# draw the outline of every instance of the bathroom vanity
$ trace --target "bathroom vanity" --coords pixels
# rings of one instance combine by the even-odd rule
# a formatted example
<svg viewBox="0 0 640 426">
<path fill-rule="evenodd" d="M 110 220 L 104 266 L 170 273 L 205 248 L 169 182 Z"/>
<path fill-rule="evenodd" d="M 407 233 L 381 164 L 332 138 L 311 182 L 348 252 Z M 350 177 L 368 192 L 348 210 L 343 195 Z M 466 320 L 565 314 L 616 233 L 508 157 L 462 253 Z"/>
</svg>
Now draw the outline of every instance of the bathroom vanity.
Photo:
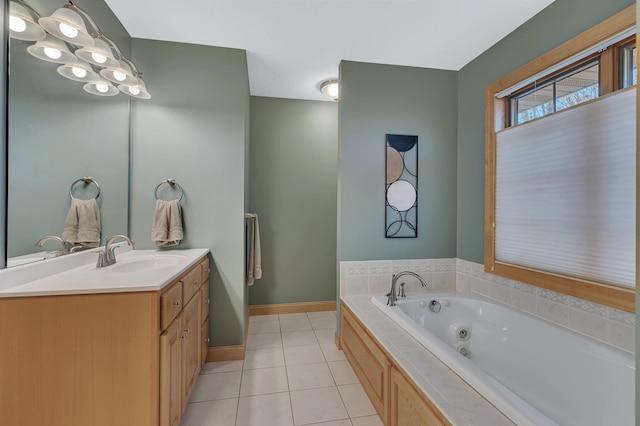
<svg viewBox="0 0 640 426">
<path fill-rule="evenodd" d="M 208 250 L 185 250 L 166 252 L 151 250 L 138 250 L 118 255 L 118 263 L 104 268 L 96 268 L 94 264 L 87 264 L 8 288 L 0 289 L 0 415 L 4 425 L 109 425 L 178 425 L 206 355 L 208 344 L 209 265 Z"/>
</svg>

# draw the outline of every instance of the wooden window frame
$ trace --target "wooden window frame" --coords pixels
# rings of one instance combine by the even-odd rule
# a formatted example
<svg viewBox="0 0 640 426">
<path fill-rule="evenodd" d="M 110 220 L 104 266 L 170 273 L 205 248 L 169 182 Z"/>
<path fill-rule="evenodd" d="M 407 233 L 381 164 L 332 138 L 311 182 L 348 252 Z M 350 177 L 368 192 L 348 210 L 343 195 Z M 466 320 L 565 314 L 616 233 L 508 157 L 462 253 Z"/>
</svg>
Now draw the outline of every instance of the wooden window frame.
<svg viewBox="0 0 640 426">
<path fill-rule="evenodd" d="M 541 72 L 567 60 L 578 53 L 605 41 L 636 24 L 636 6 L 632 5 L 586 31 L 487 86 L 485 90 L 485 212 L 484 235 L 484 266 L 485 272 L 494 274 L 527 283 L 546 289 L 569 295 L 630 312 L 635 312 L 635 289 L 615 286 L 518 266 L 496 262 L 495 257 L 495 235 L 494 231 L 495 215 L 496 163 L 496 132 L 509 126 L 509 97 L 497 98 L 496 95 Z M 617 90 L 617 58 L 619 49 L 605 49 L 601 57 L 600 96 Z M 614 72 L 603 72 L 608 68 Z M 608 77 L 602 77 L 606 73 Z"/>
</svg>

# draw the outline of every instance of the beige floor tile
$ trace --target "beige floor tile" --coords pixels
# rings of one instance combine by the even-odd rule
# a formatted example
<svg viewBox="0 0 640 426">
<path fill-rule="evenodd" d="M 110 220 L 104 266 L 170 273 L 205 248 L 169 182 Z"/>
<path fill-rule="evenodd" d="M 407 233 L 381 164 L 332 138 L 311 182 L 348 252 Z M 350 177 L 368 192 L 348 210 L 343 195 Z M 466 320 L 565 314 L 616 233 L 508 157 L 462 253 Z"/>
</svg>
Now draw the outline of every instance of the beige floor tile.
<svg viewBox="0 0 640 426">
<path fill-rule="evenodd" d="M 311 325 L 314 330 L 323 329 L 330 329 L 334 331 L 336 330 L 337 321 L 336 317 L 322 317 L 320 318 L 314 318 L 310 319 Z"/>
<path fill-rule="evenodd" d="M 321 363 L 297 365 L 291 365 L 286 367 L 289 386 L 290 391 L 336 386 L 326 362 Z"/>
<path fill-rule="evenodd" d="M 288 391 L 283 393 L 267 394 L 240 398 L 238 408 L 238 413 L 236 426 L 293 426 L 293 420 L 290 399 Z"/>
<path fill-rule="evenodd" d="M 303 425 L 322 422 L 326 422 L 335 420 L 348 419 L 348 415 L 337 388 L 334 386 L 325 388 L 307 390 L 295 391 L 290 392 L 294 419 L 296 425 Z"/>
<path fill-rule="evenodd" d="M 235 372 L 213 373 L 199 376 L 196 383 L 189 402 L 197 402 L 233 398 L 237 398 L 239 394 L 241 375 L 242 371 Z"/>
<path fill-rule="evenodd" d="M 235 361 L 230 361 L 210 362 L 205 364 L 202 368 L 200 374 L 206 374 L 223 372 L 240 371 L 243 369 L 243 360 L 233 360 Z"/>
<path fill-rule="evenodd" d="M 348 412 L 350 418 L 374 415 L 376 414 L 375 409 L 371 403 L 364 390 L 360 384 L 350 384 L 337 387 Z"/>
<path fill-rule="evenodd" d="M 320 329 L 314 330 L 315 333 L 317 337 L 317 339 L 320 344 L 327 343 L 334 343 L 335 345 L 335 331 L 336 333 L 335 327 L 332 329 Z"/>
<path fill-rule="evenodd" d="M 342 420 L 327 422 L 316 423 L 311 426 L 352 426 L 352 422 L 347 419 L 343 419 L 345 420 Z"/>
<path fill-rule="evenodd" d="M 348 361 L 344 360 L 342 361 L 334 361 L 327 363 L 330 369 L 336 384 L 336 385 L 340 385 L 353 384 L 360 383 L 354 371 Z"/>
<path fill-rule="evenodd" d="M 249 350 L 271 348 L 278 347 L 282 347 L 282 342 L 281 333 L 268 333 L 249 335 L 247 338 L 247 344 L 246 349 Z"/>
<path fill-rule="evenodd" d="M 188 404 L 181 420 L 180 426 L 235 426 L 238 402 L 238 398 L 220 400 L 192 403 Z"/>
<path fill-rule="evenodd" d="M 352 418 L 351 421 L 353 424 L 353 426 L 383 426 L 383 423 L 377 415 L 373 416 L 368 416 L 364 417 Z"/>
<path fill-rule="evenodd" d="M 250 316 L 249 319 L 250 324 L 259 322 L 268 321 L 279 320 L 279 316 L 278 314 L 275 314 L 271 315 L 262 315 Z"/>
<path fill-rule="evenodd" d="M 306 313 L 292 313 L 288 314 L 280 314 L 279 316 L 280 320 L 302 319 L 306 319 L 308 318 Z"/>
<path fill-rule="evenodd" d="M 248 329 L 248 333 L 249 335 L 269 333 L 280 333 L 280 323 L 278 319 L 273 320 L 269 320 L 254 322 L 250 322 Z"/>
<path fill-rule="evenodd" d="M 247 370 L 243 371 L 240 392 L 240 397 L 272 393 L 285 392 L 289 390 L 287 380 L 287 374 L 284 367 L 274 367 L 261 369 Z"/>
<path fill-rule="evenodd" d="M 328 343 L 319 343 L 326 360 L 330 362 L 331 361 L 337 361 L 346 360 L 346 356 L 345 356 L 343 351 L 338 349 L 335 344 L 335 342 Z"/>
<path fill-rule="evenodd" d="M 312 319 L 321 318 L 331 318 L 336 319 L 336 312 L 334 311 L 323 311 L 319 312 L 308 312 L 307 315 L 310 320 Z"/>
<path fill-rule="evenodd" d="M 312 330 L 306 331 L 284 332 L 282 334 L 282 340 L 284 347 L 301 346 L 316 344 L 318 343 L 316 336 Z"/>
<path fill-rule="evenodd" d="M 313 345 L 297 346 L 288 347 L 284 348 L 285 364 L 290 365 L 308 364 L 312 363 L 325 362 L 325 358 L 321 349 L 317 343 Z"/>
<path fill-rule="evenodd" d="M 273 367 L 284 366 L 285 362 L 283 350 L 280 346 L 276 348 L 271 348 L 251 350 L 245 351 L 244 370 Z"/>
<path fill-rule="evenodd" d="M 280 319 L 280 327 L 282 332 L 286 332 L 303 331 L 312 330 L 311 322 L 306 318 L 294 319 Z"/>
</svg>

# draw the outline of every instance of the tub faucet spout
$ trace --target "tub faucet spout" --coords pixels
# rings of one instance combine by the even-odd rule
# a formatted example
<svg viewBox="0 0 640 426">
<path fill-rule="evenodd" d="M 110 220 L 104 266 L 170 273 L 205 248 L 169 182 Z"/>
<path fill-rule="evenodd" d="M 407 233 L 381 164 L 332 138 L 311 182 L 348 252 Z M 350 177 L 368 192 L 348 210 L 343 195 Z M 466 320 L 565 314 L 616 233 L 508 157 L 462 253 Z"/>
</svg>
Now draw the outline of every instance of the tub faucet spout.
<svg viewBox="0 0 640 426">
<path fill-rule="evenodd" d="M 401 276 L 409 275 L 415 277 L 420 283 L 422 287 L 428 287 L 428 283 L 419 275 L 413 272 L 409 271 L 403 271 L 392 275 L 391 290 L 386 296 L 388 297 L 387 306 L 395 306 L 398 299 L 397 287 L 396 283 Z M 404 287 L 404 283 L 399 284 L 401 287 L 400 296 L 405 297 Z"/>
</svg>

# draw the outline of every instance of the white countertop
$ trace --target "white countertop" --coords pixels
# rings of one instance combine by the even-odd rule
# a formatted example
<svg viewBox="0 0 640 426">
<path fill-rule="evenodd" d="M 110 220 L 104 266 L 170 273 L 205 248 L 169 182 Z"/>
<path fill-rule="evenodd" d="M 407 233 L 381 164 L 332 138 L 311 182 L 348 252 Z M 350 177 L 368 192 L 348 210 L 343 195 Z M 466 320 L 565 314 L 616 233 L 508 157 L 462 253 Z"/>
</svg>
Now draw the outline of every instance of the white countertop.
<svg viewBox="0 0 640 426">
<path fill-rule="evenodd" d="M 100 248 L 47 260 L 42 262 L 0 270 L 0 297 L 20 297 L 124 292 L 155 291 L 160 290 L 209 253 L 209 249 L 157 250 L 131 250 L 127 245 L 120 245 L 116 253 L 116 264 L 96 269 L 97 252 L 105 249 Z M 162 263 L 166 259 L 166 264 Z"/>
<path fill-rule="evenodd" d="M 341 296 L 342 303 L 349 307 L 356 316 L 365 326 L 368 330 L 393 358 L 395 363 L 401 366 L 416 384 L 453 425 L 476 426 L 513 426 L 512 422 L 416 340 L 393 321 L 371 302 L 371 295 L 366 295 Z"/>
</svg>

